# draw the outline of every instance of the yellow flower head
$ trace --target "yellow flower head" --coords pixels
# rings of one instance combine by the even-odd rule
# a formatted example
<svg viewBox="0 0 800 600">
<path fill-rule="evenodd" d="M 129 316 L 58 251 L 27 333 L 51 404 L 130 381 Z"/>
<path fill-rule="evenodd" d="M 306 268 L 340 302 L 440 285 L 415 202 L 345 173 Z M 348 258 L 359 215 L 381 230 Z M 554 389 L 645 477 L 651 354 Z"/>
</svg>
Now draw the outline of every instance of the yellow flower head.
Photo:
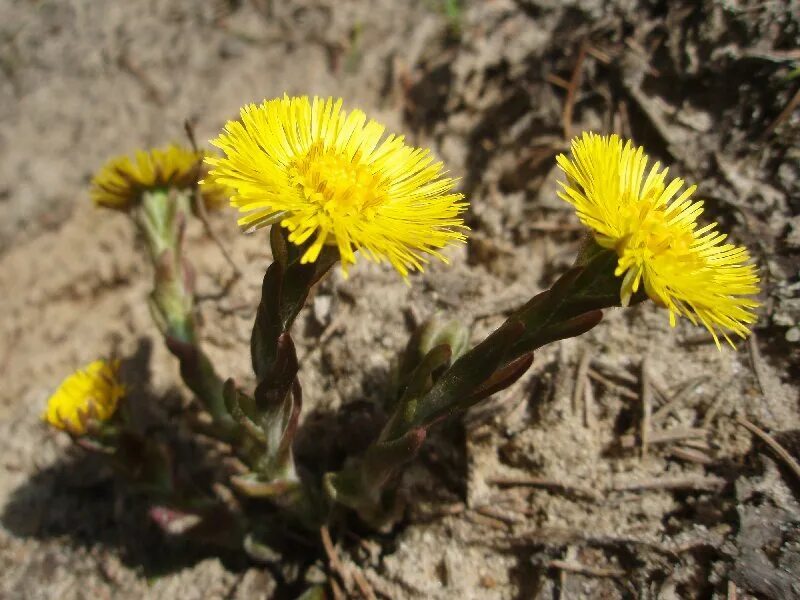
<svg viewBox="0 0 800 600">
<path fill-rule="evenodd" d="M 248 230 L 278 223 L 290 231 L 289 240 L 299 246 L 314 237 L 300 260 L 314 263 L 325 244 L 337 245 L 344 273 L 355 261 L 355 251 L 361 250 L 369 260 L 387 260 L 405 277 L 411 269 L 422 270 L 426 253 L 447 262 L 438 250 L 455 241 L 463 241 L 466 228 L 460 215 L 468 207 L 461 194 L 451 192 L 456 181 L 443 176 L 441 162 L 435 162 L 427 150 L 405 146 L 403 136 L 384 135 L 384 127 L 358 110 L 344 112 L 341 100 L 286 96 L 257 105 L 251 104 L 241 108 L 241 121 L 227 122 L 224 132 L 211 143 L 224 151 L 226 157 L 205 159 L 212 168 L 209 179 L 236 189 L 232 204 L 248 214 L 239 219 L 239 225 Z"/>
<path fill-rule="evenodd" d="M 51 425 L 77 435 L 86 433 L 87 421 L 91 419 L 102 421 L 108 420 L 115 412 L 118 402 L 124 396 L 125 388 L 118 380 L 119 361 L 96 360 L 82 369 L 75 372 L 65 379 L 49 400 L 46 411 L 41 417 Z"/>
<path fill-rule="evenodd" d="M 142 193 L 150 190 L 171 188 L 188 189 L 195 185 L 205 172 L 201 161 L 210 153 L 203 151 L 194 151 L 175 144 L 163 148 L 137 151 L 134 159 L 124 155 L 113 158 L 96 174 L 92 181 L 92 199 L 97 205 L 120 210 L 128 210 L 137 203 Z M 228 200 L 230 190 L 225 186 L 210 184 L 201 184 L 200 190 L 206 207 L 210 209 L 222 207 Z"/>
<path fill-rule="evenodd" d="M 667 180 L 668 169 L 656 163 L 646 172 L 649 157 L 641 150 L 617 137 L 585 133 L 572 141 L 572 160 L 560 154 L 556 161 L 568 177 L 559 196 L 574 206 L 580 220 L 592 230 L 599 245 L 616 251 L 619 257 L 616 275 L 622 277 L 621 300 L 626 305 L 642 282 L 649 297 L 670 311 L 670 322 L 674 327 L 677 316 L 685 316 L 696 325 L 698 321 L 710 331 L 719 347 L 718 332 L 733 346 L 727 331 L 745 338 L 756 318 L 753 310 L 760 304 L 750 297 L 759 292 L 759 277 L 746 248 L 724 243 L 727 235 L 716 231 L 716 222 L 698 228 L 697 219 L 703 211 L 703 202 L 690 199 L 697 187 L 693 185 L 682 191 L 685 182 L 680 179 Z"/>
</svg>

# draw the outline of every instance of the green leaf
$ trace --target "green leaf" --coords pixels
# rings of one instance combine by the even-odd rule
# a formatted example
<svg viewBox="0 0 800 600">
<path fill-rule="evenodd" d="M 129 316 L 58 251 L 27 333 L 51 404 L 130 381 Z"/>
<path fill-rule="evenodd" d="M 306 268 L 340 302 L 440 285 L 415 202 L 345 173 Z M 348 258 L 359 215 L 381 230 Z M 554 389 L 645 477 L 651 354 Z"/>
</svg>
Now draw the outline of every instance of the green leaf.
<svg viewBox="0 0 800 600">
<path fill-rule="evenodd" d="M 511 318 L 479 344 L 456 361 L 439 379 L 425 397 L 419 400 L 418 407 L 411 424 L 413 426 L 428 427 L 437 421 L 461 409 L 461 401 L 484 382 L 503 364 L 509 349 L 523 334 L 525 330 L 524 325 L 518 320 Z"/>
<path fill-rule="evenodd" d="M 272 367 L 272 363 L 276 360 L 278 338 L 281 334 L 290 330 L 294 321 L 304 305 L 312 287 L 323 277 L 338 260 L 338 251 L 332 247 L 325 247 L 315 262 L 304 264 L 300 262 L 304 248 L 288 242 L 285 232 L 278 226 L 273 226 L 270 235 L 274 261 L 266 271 L 262 285 L 261 301 L 257 310 L 251 341 L 251 354 L 253 369 L 259 382 L 263 380 Z"/>
</svg>

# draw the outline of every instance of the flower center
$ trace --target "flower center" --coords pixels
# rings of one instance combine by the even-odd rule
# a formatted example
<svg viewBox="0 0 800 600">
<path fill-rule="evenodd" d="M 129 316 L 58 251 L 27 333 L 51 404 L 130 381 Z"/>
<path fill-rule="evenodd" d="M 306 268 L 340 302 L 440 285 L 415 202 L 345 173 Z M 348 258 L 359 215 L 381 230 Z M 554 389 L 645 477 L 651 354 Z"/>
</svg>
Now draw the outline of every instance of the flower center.
<svg viewBox="0 0 800 600">
<path fill-rule="evenodd" d="M 629 207 L 626 216 L 629 234 L 622 238 L 617 249 L 620 255 L 631 253 L 638 255 L 640 259 L 644 259 L 657 256 L 669 256 L 677 260 L 685 259 L 694 240 L 691 227 L 682 222 L 669 222 L 676 215 L 670 214 L 661 207 L 656 207 L 653 199 L 645 198 Z"/>
<path fill-rule="evenodd" d="M 360 164 L 358 152 L 352 159 L 334 150 L 324 148 L 318 142 L 302 157 L 293 162 L 289 169 L 290 183 L 299 189 L 307 201 L 317 204 L 328 216 L 358 216 L 370 219 L 374 216 L 376 208 L 386 201 L 387 195 L 383 179 L 371 171 L 368 165 Z"/>
</svg>

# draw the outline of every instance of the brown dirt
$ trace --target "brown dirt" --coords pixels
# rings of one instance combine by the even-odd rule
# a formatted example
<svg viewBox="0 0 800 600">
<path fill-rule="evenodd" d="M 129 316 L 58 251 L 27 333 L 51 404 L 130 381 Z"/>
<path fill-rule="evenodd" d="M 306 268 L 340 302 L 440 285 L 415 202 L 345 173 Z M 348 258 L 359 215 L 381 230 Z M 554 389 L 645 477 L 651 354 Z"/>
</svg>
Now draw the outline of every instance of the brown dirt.
<svg viewBox="0 0 800 600">
<path fill-rule="evenodd" d="M 323 283 L 297 328 L 309 432 L 333 409 L 379 401 L 388 388 L 392 361 L 408 339 L 410 322 L 442 311 L 472 322 L 476 341 L 500 322 L 505 312 L 547 286 L 572 260 L 580 235 L 570 209 L 555 197 L 554 155 L 565 149 L 564 110 L 567 94 L 552 76 L 569 81 L 581 62 L 569 130 L 615 130 L 635 139 L 681 176 L 698 183 L 709 213 L 754 251 L 766 284 L 753 345 L 719 352 L 699 330 L 684 323 L 671 330 L 664 313 L 650 304 L 609 314 L 591 334 L 543 349 L 526 378 L 436 435 L 403 482 L 416 502 L 395 532 L 339 541 L 344 567 L 360 569 L 377 595 L 394 598 L 703 598 L 800 597 L 800 481 L 735 419 L 742 416 L 769 431 L 797 457 L 800 448 L 798 255 L 800 251 L 800 112 L 779 117 L 799 88 L 786 74 L 800 63 L 798 3 L 691 2 L 502 0 L 472 3 L 448 17 L 437 2 L 203 2 L 155 0 L 148 2 L 18 1 L 0 6 L 0 289 L 5 290 L 0 313 L 0 455 L 0 598 L 266 598 L 298 591 L 292 580 L 324 581 L 328 566 L 321 558 L 300 574 L 296 563 L 256 565 L 235 553 L 221 557 L 163 537 L 140 518 L 141 502 L 115 486 L 110 475 L 37 420 L 49 393 L 70 370 L 102 354 L 136 356 L 132 397 L 176 407 L 190 400 L 143 304 L 150 278 L 126 217 L 91 208 L 85 187 L 92 173 L 110 155 L 181 138 L 183 119 L 194 118 L 200 139 L 209 139 L 242 103 L 288 92 L 340 95 L 419 144 L 434 146 L 471 200 L 471 244 L 452 252 L 453 266 L 435 266 L 407 287 L 389 270 L 361 262 L 345 282 L 337 272 Z M 221 372 L 248 382 L 247 342 L 268 253 L 265 238 L 238 234 L 231 211 L 211 220 L 244 273 L 223 299 L 200 301 L 204 339 Z M 219 292 L 232 273 L 216 247 L 195 226 L 188 240 L 201 297 Z M 640 432 L 648 399 L 654 412 L 679 393 L 672 412 L 651 421 L 646 454 Z M 696 437 L 662 440 L 683 430 Z"/>
</svg>

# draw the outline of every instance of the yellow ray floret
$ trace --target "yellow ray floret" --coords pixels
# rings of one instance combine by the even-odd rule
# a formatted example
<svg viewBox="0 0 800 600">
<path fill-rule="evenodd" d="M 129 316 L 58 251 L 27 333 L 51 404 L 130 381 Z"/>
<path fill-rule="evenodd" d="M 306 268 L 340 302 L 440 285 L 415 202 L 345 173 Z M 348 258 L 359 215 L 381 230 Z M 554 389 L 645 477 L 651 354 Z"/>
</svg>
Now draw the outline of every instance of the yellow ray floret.
<svg viewBox="0 0 800 600">
<path fill-rule="evenodd" d="M 96 175 L 92 181 L 92 199 L 97 205 L 120 210 L 127 210 L 136 204 L 143 192 L 159 189 L 188 189 L 194 186 L 205 173 L 201 161 L 210 154 L 205 151 L 194 151 L 175 144 L 161 148 L 137 151 L 133 159 L 125 155 L 112 158 Z M 202 185 L 200 189 L 205 206 L 210 209 L 221 207 L 228 201 L 230 190 L 226 187 L 211 183 Z"/>
<path fill-rule="evenodd" d="M 647 169 L 649 158 L 643 151 L 618 137 L 586 133 L 572 141 L 571 159 L 562 154 L 556 159 L 568 178 L 558 195 L 574 206 L 580 221 L 593 230 L 596 241 L 603 247 L 615 250 L 619 257 L 616 275 L 621 277 L 621 301 L 626 305 L 642 283 L 649 297 L 669 310 L 671 324 L 675 326 L 676 316 L 685 316 L 693 323 L 701 323 L 710 331 L 719 347 L 718 332 L 732 344 L 728 331 L 745 338 L 756 319 L 753 309 L 760 305 L 751 297 L 759 293 L 759 277 L 746 248 L 723 242 L 727 236 L 716 230 L 716 222 L 700 227 L 696 221 L 703 211 L 703 202 L 690 199 L 697 188 L 693 185 L 683 190 L 684 181 L 678 178 L 667 181 L 668 168 L 660 169 L 659 162 Z"/>
<path fill-rule="evenodd" d="M 65 379 L 49 400 L 46 410 L 42 418 L 52 426 L 79 435 L 86 433 L 87 420 L 107 421 L 114 413 L 118 403 L 125 393 L 125 389 L 118 379 L 119 361 L 96 360 L 82 369 L 75 372 Z"/>
<path fill-rule="evenodd" d="M 442 162 L 435 162 L 427 150 L 406 146 L 402 136 L 384 135 L 384 127 L 357 110 L 344 112 L 341 100 L 285 96 L 256 105 L 251 104 L 241 108 L 241 120 L 228 122 L 222 134 L 211 142 L 225 153 L 223 158 L 210 157 L 205 160 L 212 168 L 207 179 L 236 189 L 231 203 L 247 214 L 238 221 L 243 228 L 252 229 L 278 223 L 290 231 L 289 240 L 298 245 L 311 240 L 302 257 L 303 262 L 314 262 L 325 244 L 338 246 L 344 272 L 355 262 L 355 252 L 361 250 L 368 259 L 378 261 L 388 260 L 405 278 L 410 270 L 422 270 L 427 253 L 447 262 L 438 250 L 453 242 L 463 241 L 466 228 L 460 215 L 468 208 L 462 194 L 452 193 L 455 181 L 442 175 Z"/>
</svg>

